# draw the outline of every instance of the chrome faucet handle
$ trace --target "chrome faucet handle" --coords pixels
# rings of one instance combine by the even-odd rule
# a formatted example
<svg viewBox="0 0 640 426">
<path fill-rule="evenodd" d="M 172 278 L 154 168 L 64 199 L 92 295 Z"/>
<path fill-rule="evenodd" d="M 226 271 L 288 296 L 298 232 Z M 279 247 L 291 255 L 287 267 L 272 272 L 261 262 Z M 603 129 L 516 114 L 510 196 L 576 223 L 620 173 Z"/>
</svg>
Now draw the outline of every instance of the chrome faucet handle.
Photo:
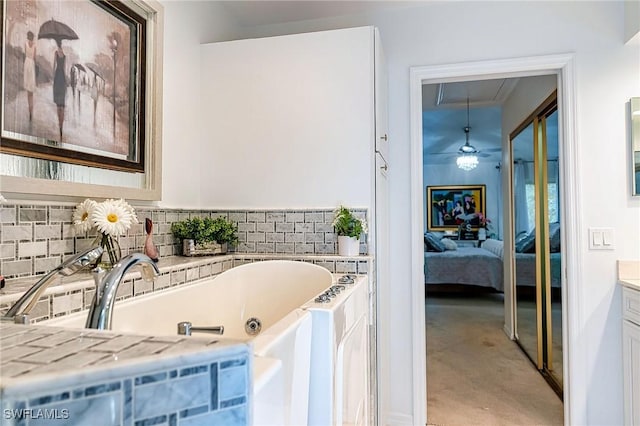
<svg viewBox="0 0 640 426">
<path fill-rule="evenodd" d="M 103 247 L 97 246 L 70 258 L 65 261 L 45 275 L 26 292 L 21 297 L 6 313 L 4 317 L 12 318 L 19 314 L 28 314 L 38 301 L 41 295 L 51 283 L 55 277 L 59 274 L 63 276 L 69 276 L 93 264 L 103 254 Z"/>
<path fill-rule="evenodd" d="M 220 326 L 202 327 L 193 326 L 191 322 L 188 321 L 180 322 L 177 325 L 178 335 L 184 335 L 188 336 L 192 335 L 192 332 L 204 332 L 221 335 L 224 333 L 224 326 Z"/>
</svg>

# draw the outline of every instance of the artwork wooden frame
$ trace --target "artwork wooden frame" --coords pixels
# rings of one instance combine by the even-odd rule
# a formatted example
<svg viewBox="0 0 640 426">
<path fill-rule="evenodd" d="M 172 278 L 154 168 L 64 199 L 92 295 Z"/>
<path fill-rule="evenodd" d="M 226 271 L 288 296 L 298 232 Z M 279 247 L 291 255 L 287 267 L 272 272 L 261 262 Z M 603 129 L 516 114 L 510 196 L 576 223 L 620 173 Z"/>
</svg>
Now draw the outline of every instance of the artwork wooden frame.
<svg viewBox="0 0 640 426">
<path fill-rule="evenodd" d="M 480 224 L 479 217 L 479 212 L 486 216 L 486 185 L 452 185 L 426 186 L 427 222 L 427 229 L 431 231 L 457 231 L 461 223 L 467 222 L 473 230 L 477 230 Z"/>
<path fill-rule="evenodd" d="M 2 100 L 0 152 L 106 169 L 145 173 L 148 138 L 146 134 L 147 103 L 146 86 L 147 67 L 146 50 L 147 19 L 122 2 L 82 0 L 71 2 L 59 0 L 26 0 L 18 2 L 3 2 L 2 15 L 2 82 L 0 92 Z"/>
</svg>

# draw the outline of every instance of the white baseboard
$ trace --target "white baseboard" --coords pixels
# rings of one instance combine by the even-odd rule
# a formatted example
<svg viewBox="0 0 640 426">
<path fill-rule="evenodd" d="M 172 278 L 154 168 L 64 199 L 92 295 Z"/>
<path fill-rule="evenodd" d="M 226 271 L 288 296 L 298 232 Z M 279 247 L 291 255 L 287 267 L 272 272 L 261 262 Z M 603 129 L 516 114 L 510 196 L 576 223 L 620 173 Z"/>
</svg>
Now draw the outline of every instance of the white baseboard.
<svg viewBox="0 0 640 426">
<path fill-rule="evenodd" d="M 504 324 L 503 329 L 504 332 L 510 340 L 515 340 L 515 337 L 510 328 L 509 328 L 507 324 Z"/>
</svg>

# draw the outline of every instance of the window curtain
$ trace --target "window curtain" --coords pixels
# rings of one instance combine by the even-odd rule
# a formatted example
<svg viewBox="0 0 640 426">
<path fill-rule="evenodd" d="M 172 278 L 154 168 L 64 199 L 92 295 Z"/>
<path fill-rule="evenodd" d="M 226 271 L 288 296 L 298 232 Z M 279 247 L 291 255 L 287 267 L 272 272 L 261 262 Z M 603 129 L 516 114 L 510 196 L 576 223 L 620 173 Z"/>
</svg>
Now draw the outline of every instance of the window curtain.
<svg viewBox="0 0 640 426">
<path fill-rule="evenodd" d="M 559 201 L 560 199 L 559 172 L 559 164 L 557 159 L 553 160 L 548 160 L 547 165 L 547 179 L 549 184 L 555 184 L 555 194 L 549 194 L 549 198 L 555 200 L 556 212 L 558 216 L 553 219 L 559 221 L 560 215 L 560 208 L 561 206 Z"/>
<path fill-rule="evenodd" d="M 559 181 L 559 175 L 558 160 L 548 160 L 547 163 L 547 179 L 548 183 L 556 183 L 556 185 Z"/>
<path fill-rule="evenodd" d="M 528 211 L 526 185 L 529 184 L 533 184 L 534 178 L 534 173 L 533 162 L 520 161 L 515 162 L 514 166 L 515 184 L 514 204 L 515 212 L 515 230 L 516 236 L 523 231 L 527 232 L 531 230 L 528 223 Z"/>
</svg>

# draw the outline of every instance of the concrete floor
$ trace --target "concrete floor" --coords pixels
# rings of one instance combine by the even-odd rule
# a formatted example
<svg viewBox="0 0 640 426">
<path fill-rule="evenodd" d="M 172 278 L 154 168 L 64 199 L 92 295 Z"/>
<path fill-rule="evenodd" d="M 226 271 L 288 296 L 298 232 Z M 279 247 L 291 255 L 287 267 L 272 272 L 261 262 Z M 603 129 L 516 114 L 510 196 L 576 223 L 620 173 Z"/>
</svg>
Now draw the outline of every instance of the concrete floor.
<svg viewBox="0 0 640 426">
<path fill-rule="evenodd" d="M 429 295 L 426 300 L 427 336 L 427 423 L 435 425 L 563 425 L 563 403 L 514 342 L 510 341 L 503 331 L 504 318 L 502 294 L 467 295 L 449 296 Z"/>
</svg>

